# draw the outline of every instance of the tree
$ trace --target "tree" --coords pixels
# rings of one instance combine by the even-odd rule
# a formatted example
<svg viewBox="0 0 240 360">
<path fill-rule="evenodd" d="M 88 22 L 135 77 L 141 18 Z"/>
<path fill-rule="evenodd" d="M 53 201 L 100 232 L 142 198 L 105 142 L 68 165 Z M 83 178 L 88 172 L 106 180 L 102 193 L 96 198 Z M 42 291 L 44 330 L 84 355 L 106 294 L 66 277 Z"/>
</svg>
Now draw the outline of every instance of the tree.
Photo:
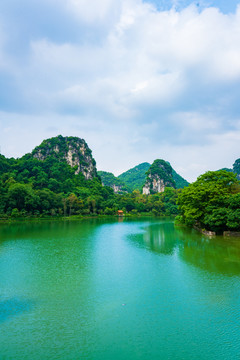
<svg viewBox="0 0 240 360">
<path fill-rule="evenodd" d="M 26 209 L 27 211 L 31 211 L 36 208 L 37 208 L 39 200 L 38 196 L 35 195 L 31 186 L 23 184 L 16 183 L 9 187 L 7 195 L 7 201 L 8 207 L 13 208 L 11 209 L 16 208 L 19 210 Z"/>
<path fill-rule="evenodd" d="M 69 207 L 69 215 L 70 217 L 72 213 L 72 209 L 77 206 L 78 202 L 78 199 L 76 195 L 72 193 L 72 194 L 69 195 L 67 199 Z"/>
<path fill-rule="evenodd" d="M 227 202 L 229 198 L 236 190 L 236 185 L 238 182 L 236 174 L 222 170 L 220 171 L 210 171 L 201 176 L 194 182 L 180 192 L 178 197 L 177 204 L 178 202 L 182 222 L 188 225 L 192 226 L 196 224 L 209 230 L 213 230 L 220 232 L 227 228 Z"/>
</svg>

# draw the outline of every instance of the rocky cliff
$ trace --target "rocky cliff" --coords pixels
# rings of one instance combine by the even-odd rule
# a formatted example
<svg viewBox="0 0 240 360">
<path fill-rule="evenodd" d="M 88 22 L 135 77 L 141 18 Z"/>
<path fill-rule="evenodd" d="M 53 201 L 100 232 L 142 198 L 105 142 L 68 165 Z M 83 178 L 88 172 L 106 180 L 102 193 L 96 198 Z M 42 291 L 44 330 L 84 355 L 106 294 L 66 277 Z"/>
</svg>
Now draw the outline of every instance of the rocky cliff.
<svg viewBox="0 0 240 360">
<path fill-rule="evenodd" d="M 146 174 L 147 178 L 145 183 L 143 187 L 143 194 L 147 194 L 147 195 L 155 193 L 159 193 L 164 191 L 165 187 L 176 187 L 175 181 L 174 181 L 172 173 L 173 170 L 170 164 L 163 160 L 159 159 L 156 159 L 150 167 Z"/>
<path fill-rule="evenodd" d="M 97 176 L 96 163 L 92 156 L 92 153 L 87 144 L 84 140 L 77 137 L 64 137 L 60 135 L 60 136 L 44 140 L 43 142 L 32 151 L 32 156 L 37 159 L 43 161 L 52 156 L 60 161 L 64 161 L 72 167 L 76 169 L 74 174 L 82 173 L 87 180 L 92 179 Z"/>
<path fill-rule="evenodd" d="M 151 165 L 149 163 L 145 162 L 140 164 L 129 170 L 118 176 L 118 180 L 119 179 L 123 181 L 127 187 L 128 191 L 138 190 L 142 189 L 145 183 L 146 179 L 146 173 L 149 169 Z M 189 185 L 189 183 L 173 169 L 172 170 L 172 175 L 174 182 L 175 180 L 176 188 L 179 189 L 184 188 L 184 187 Z"/>
</svg>

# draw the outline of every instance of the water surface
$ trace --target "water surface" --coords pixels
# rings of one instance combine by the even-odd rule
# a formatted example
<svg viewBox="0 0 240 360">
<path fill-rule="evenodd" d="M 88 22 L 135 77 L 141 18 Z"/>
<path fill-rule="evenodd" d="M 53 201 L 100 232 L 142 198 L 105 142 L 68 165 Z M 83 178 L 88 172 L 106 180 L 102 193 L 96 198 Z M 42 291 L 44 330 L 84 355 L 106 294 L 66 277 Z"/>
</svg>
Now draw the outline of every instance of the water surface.
<svg viewBox="0 0 240 360">
<path fill-rule="evenodd" d="M 203 359 L 234 360 L 240 358 L 240 239 L 208 238 L 193 232 L 175 228 L 171 220 L 148 219 L 144 220 L 107 220 L 91 219 L 77 222 L 65 222 L 27 223 L 0 226 L 0 359 L 27 360 L 50 359 L 133 360 L 138 359 L 147 360 L 164 359 L 174 360 Z"/>
</svg>

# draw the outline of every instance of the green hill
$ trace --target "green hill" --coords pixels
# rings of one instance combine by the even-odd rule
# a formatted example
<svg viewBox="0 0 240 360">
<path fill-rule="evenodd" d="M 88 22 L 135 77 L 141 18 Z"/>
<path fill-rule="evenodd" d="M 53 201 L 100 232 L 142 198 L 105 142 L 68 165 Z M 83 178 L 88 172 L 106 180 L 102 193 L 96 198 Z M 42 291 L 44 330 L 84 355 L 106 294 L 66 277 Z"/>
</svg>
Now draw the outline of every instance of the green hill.
<svg viewBox="0 0 240 360">
<path fill-rule="evenodd" d="M 189 182 L 186 180 L 181 176 L 173 169 L 172 170 L 172 175 L 175 182 L 176 186 L 177 189 L 181 189 L 189 185 Z"/>
<path fill-rule="evenodd" d="M 0 214 L 4 214 L 17 216 L 19 214 L 42 215 L 83 214 L 94 213 L 97 211 L 101 211 L 107 201 L 113 202 L 114 196 L 113 190 L 109 188 L 104 188 L 97 173 L 95 160 L 92 158 L 91 151 L 84 140 L 74 137 L 65 137 L 59 136 L 44 141 L 30 153 L 25 155 L 19 159 L 8 159 L 1 155 L 0 158 Z"/>
<path fill-rule="evenodd" d="M 112 173 L 103 171 L 99 171 L 96 173 L 100 176 L 103 186 L 107 186 L 111 187 L 114 191 L 116 193 L 122 193 L 127 191 L 127 188 L 124 182 L 118 178 L 113 175 Z"/>
<path fill-rule="evenodd" d="M 145 162 L 144 162 L 118 176 L 118 178 L 124 182 L 129 190 L 131 191 L 136 190 L 141 190 L 146 180 L 146 173 L 149 169 L 151 165 L 149 163 Z M 172 170 L 172 176 L 175 183 L 176 188 L 179 189 L 189 185 L 190 184 L 173 169 Z"/>
<path fill-rule="evenodd" d="M 130 191 L 137 190 L 141 190 L 144 183 L 146 179 L 146 173 L 148 170 L 150 166 L 150 164 L 146 162 L 144 162 L 125 172 L 118 176 L 118 180 L 119 179 L 124 182 L 127 187 Z"/>
<path fill-rule="evenodd" d="M 239 181 L 240 179 L 240 158 L 236 160 L 233 165 L 233 172 L 237 174 L 237 177 Z"/>
</svg>

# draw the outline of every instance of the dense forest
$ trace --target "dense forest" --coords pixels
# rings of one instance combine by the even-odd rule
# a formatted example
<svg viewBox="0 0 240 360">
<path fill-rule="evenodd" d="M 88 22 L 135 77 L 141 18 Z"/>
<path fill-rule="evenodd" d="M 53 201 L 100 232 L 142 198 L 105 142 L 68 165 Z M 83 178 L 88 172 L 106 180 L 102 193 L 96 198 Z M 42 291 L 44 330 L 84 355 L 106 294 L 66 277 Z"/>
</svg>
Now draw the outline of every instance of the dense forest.
<svg viewBox="0 0 240 360">
<path fill-rule="evenodd" d="M 165 192 L 149 196 L 143 195 L 138 190 L 131 193 L 115 194 L 111 187 L 102 185 L 101 179 L 95 170 L 95 161 L 91 155 L 91 151 L 83 141 L 72 137 L 65 138 L 59 137 L 46 140 L 31 153 L 26 155 L 19 159 L 8 159 L 1 155 L 0 160 L 0 217 L 4 219 L 8 217 L 45 216 L 94 215 L 115 215 L 119 209 L 129 214 L 148 213 L 148 214 L 167 215 L 177 214 L 176 200 L 177 196 L 177 190 L 170 188 L 166 188 Z M 83 154 L 79 150 L 79 146 L 84 149 Z M 84 168 L 83 172 L 78 170 Z"/>
<path fill-rule="evenodd" d="M 118 176 L 119 179 L 124 182 L 129 190 L 130 191 L 137 190 L 141 191 L 146 179 L 146 173 L 149 169 L 150 168 L 150 164 L 146 162 L 142 163 L 127 171 Z"/>
<path fill-rule="evenodd" d="M 84 140 L 74 137 L 65 137 L 60 136 L 45 140 L 30 153 L 18 159 L 7 158 L 0 154 L 0 219 L 34 217 L 64 217 L 73 215 L 80 216 L 115 215 L 121 210 L 128 215 L 155 215 L 164 216 L 177 215 L 176 223 L 213 231 L 220 234 L 224 231 L 240 231 L 240 159 L 236 160 L 232 169 L 228 169 L 208 172 L 198 178 L 194 183 L 190 184 L 174 171 L 169 163 L 162 160 L 155 160 L 151 166 L 147 163 L 141 164 L 116 178 L 113 174 L 105 172 L 97 172 L 96 163 L 89 148 Z M 155 177 L 165 182 L 164 191 L 142 195 L 143 177 L 144 172 L 146 182 Z M 139 189 L 131 191 L 135 186 Z M 183 189 L 178 189 L 181 183 Z"/>
</svg>

